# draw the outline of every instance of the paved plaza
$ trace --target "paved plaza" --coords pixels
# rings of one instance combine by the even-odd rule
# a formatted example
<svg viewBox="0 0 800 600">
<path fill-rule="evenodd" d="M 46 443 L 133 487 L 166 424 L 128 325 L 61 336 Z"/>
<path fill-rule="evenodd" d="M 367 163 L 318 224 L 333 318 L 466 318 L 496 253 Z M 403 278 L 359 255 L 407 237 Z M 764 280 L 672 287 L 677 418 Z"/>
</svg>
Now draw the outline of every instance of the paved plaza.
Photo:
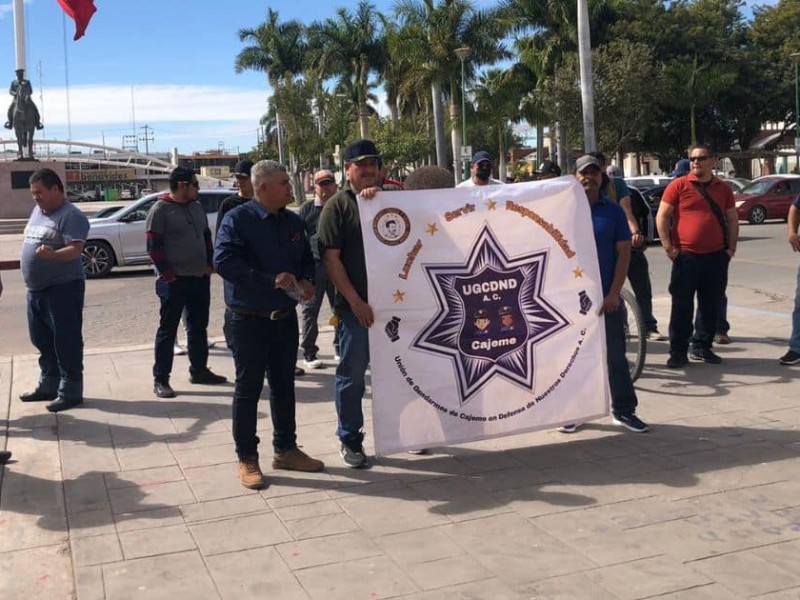
<svg viewBox="0 0 800 600">
<path fill-rule="evenodd" d="M 46 412 L 42 403 L 22 404 L 16 396 L 36 384 L 36 356 L 0 357 L 0 446 L 13 451 L 14 460 L 3 469 L 0 486 L 0 598 L 92 599 L 262 598 L 318 600 L 352 599 L 639 599 L 699 600 L 747 598 L 800 599 L 800 402 L 795 369 L 777 364 L 789 334 L 791 302 L 786 294 L 768 298 L 735 284 L 729 290 L 735 345 L 720 348 L 723 365 L 690 365 L 684 372 L 664 369 L 667 343 L 650 342 L 646 369 L 638 384 L 641 416 L 652 425 L 652 433 L 637 436 L 601 419 L 572 435 L 546 431 L 433 450 L 426 457 L 403 454 L 379 458 L 372 470 L 352 471 L 340 462 L 334 431 L 330 328 L 324 329 L 320 345 L 330 366 L 298 380 L 299 442 L 308 453 L 327 462 L 324 473 L 272 472 L 268 404 L 261 403 L 262 462 L 270 487 L 256 493 L 239 485 L 230 427 L 231 386 L 190 386 L 186 356 L 177 357 L 172 379 L 178 398 L 160 401 L 152 395 L 152 348 L 140 346 L 86 351 L 86 404 L 56 416 Z M 232 378 L 232 358 L 220 343 L 211 353 L 210 368 Z M 659 321 L 666 324 L 669 300 L 661 294 L 655 302 Z"/>
</svg>

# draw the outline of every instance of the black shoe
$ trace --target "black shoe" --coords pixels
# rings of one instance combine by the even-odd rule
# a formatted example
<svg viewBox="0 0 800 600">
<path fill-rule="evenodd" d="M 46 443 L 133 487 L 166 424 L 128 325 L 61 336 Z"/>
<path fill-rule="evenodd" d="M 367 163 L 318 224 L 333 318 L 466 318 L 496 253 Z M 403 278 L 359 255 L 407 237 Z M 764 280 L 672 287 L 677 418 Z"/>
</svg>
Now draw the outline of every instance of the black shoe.
<svg viewBox="0 0 800 600">
<path fill-rule="evenodd" d="M 779 359 L 780 364 L 787 365 L 793 365 L 800 364 L 800 353 L 793 350 L 789 350 L 788 352 L 781 357 Z"/>
<path fill-rule="evenodd" d="M 47 410 L 54 413 L 66 410 L 82 404 L 83 402 L 83 398 L 72 398 L 68 399 L 63 397 L 58 397 L 58 399 L 51 403 L 46 406 Z"/>
<path fill-rule="evenodd" d="M 710 349 L 698 348 L 697 349 L 693 349 L 690 355 L 690 360 L 712 364 L 720 364 L 723 359 L 716 354 Z"/>
<path fill-rule="evenodd" d="M 688 358 L 686 354 L 670 354 L 666 364 L 667 368 L 675 369 L 682 368 L 686 366 L 688 362 Z"/>
<path fill-rule="evenodd" d="M 344 462 L 349 467 L 355 469 L 369 467 L 369 461 L 363 449 L 363 432 L 353 439 L 347 440 L 341 440 L 341 445 L 340 454 Z"/>
<path fill-rule="evenodd" d="M 23 402 L 33 402 L 54 400 L 58 397 L 57 392 L 48 392 L 38 388 L 31 392 L 26 392 L 19 395 L 19 399 Z"/>
<path fill-rule="evenodd" d="M 154 384 L 154 392 L 157 397 L 162 398 L 172 398 L 177 395 L 167 382 L 163 382 L 155 381 Z"/>
<path fill-rule="evenodd" d="M 215 374 L 207 368 L 206 370 L 201 372 L 190 374 L 190 382 L 194 384 L 205 384 L 212 385 L 221 384 L 227 382 L 227 378 L 223 376 Z"/>
<path fill-rule="evenodd" d="M 13 454 L 9 451 L 2 450 L 4 451 L 0 451 L 0 464 L 4 464 L 8 462 L 11 458 Z"/>
<path fill-rule="evenodd" d="M 629 413 L 612 415 L 614 424 L 622 426 L 633 432 L 640 433 L 649 432 L 649 426 L 641 420 L 634 413 Z"/>
</svg>

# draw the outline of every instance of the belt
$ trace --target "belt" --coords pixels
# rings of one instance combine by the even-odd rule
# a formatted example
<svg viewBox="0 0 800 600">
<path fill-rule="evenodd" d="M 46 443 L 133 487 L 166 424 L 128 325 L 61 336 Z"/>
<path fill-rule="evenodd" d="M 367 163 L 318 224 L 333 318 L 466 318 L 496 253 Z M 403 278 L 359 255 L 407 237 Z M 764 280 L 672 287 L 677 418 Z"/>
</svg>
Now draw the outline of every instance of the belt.
<svg viewBox="0 0 800 600">
<path fill-rule="evenodd" d="M 260 310 L 236 307 L 230 309 L 233 313 L 248 316 L 250 316 L 267 319 L 274 321 L 282 320 L 296 313 L 293 309 L 266 310 Z"/>
</svg>

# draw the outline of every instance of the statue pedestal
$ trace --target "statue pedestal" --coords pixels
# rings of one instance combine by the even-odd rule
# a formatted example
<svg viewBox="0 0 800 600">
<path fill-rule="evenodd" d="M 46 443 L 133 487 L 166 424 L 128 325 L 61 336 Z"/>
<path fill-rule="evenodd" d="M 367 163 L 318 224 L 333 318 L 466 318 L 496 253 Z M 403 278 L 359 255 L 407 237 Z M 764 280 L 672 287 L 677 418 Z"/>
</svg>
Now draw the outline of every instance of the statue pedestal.
<svg viewBox="0 0 800 600">
<path fill-rule="evenodd" d="M 50 168 L 58 174 L 62 182 L 66 181 L 65 171 L 66 163 L 53 161 L 24 160 L 20 161 L 12 161 L 0 162 L 0 219 L 19 219 L 28 218 L 34 205 L 30 192 L 28 180 L 33 172 L 41 168 Z"/>
</svg>

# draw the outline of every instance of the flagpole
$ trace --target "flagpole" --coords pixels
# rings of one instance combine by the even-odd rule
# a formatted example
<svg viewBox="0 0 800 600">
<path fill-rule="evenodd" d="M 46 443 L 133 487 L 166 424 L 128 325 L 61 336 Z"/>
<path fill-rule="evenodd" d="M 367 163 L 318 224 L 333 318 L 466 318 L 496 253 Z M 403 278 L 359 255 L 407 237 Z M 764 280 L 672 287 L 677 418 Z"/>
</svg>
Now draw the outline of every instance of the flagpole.
<svg viewBox="0 0 800 600">
<path fill-rule="evenodd" d="M 15 43 L 15 47 L 16 69 L 26 69 L 26 63 L 25 32 L 24 9 L 23 0 L 13 0 L 14 25 Z"/>
<path fill-rule="evenodd" d="M 71 125 L 70 96 L 69 89 L 68 51 L 67 43 L 66 22 L 66 15 L 62 12 L 62 30 L 64 50 L 65 75 L 66 106 L 68 135 L 67 138 L 70 143 L 72 138 Z M 68 152 L 71 150 L 71 146 L 68 146 Z"/>
</svg>

